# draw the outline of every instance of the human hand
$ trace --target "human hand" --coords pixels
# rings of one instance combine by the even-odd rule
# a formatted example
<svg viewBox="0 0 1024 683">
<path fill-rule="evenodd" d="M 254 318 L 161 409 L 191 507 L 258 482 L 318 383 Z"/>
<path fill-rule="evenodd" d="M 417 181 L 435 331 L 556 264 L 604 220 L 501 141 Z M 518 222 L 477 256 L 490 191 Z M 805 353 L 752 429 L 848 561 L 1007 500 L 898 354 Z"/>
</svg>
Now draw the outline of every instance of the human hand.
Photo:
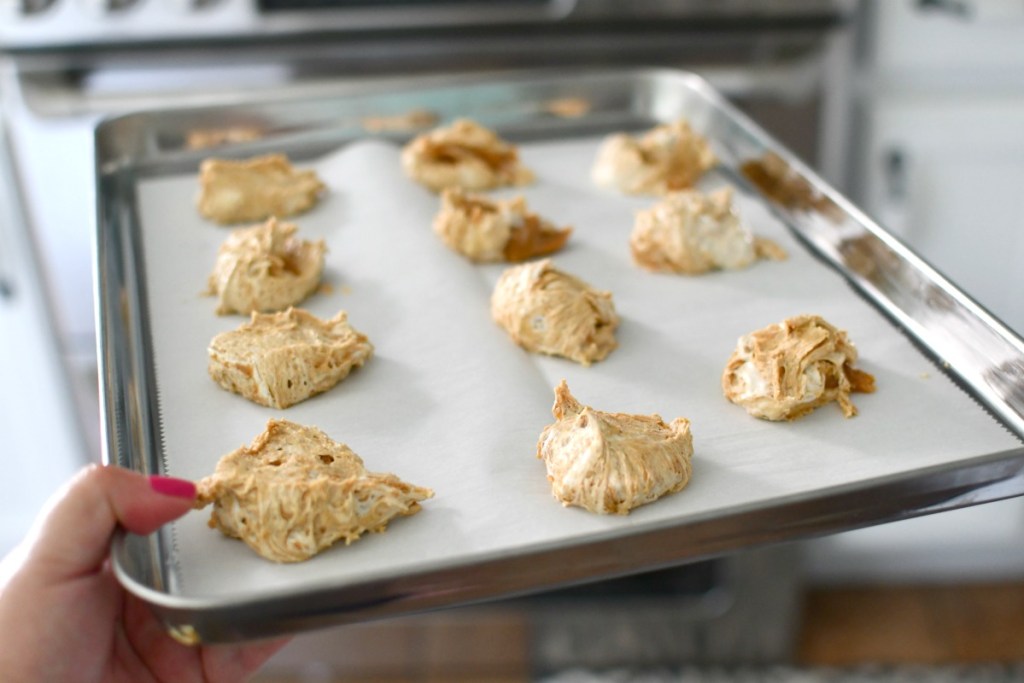
<svg viewBox="0 0 1024 683">
<path fill-rule="evenodd" d="M 145 604 L 122 588 L 112 572 L 108 558 L 111 539 L 117 525 L 137 534 L 148 534 L 191 510 L 196 487 L 186 480 L 146 476 L 120 468 L 93 466 L 85 468 L 55 496 L 27 539 L 0 564 L 0 681 L 42 681 L 63 683 L 172 681 L 176 683 L 241 681 L 260 667 L 286 640 L 250 644 L 188 647 L 173 640 Z"/>
</svg>

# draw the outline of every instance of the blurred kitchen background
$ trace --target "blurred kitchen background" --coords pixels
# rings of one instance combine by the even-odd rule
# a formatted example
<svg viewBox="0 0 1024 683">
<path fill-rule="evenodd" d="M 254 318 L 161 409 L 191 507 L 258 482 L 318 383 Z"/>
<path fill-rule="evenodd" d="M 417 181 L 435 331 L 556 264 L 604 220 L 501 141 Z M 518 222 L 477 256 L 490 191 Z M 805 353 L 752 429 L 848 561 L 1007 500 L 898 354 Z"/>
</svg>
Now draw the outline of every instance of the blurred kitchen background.
<svg viewBox="0 0 1024 683">
<path fill-rule="evenodd" d="M 405 77 L 483 70 L 625 65 L 678 67 L 698 71 L 905 242 L 1018 333 L 1024 333 L 1024 105 L 1024 0 L 777 0 L 773 3 L 738 0 L 446 0 L 0 0 L 0 426 L 6 454 L 0 485 L 0 555 L 22 538 L 47 496 L 84 463 L 100 459 L 92 282 L 93 178 L 92 127 L 102 116 L 134 110 L 335 94 Z M 301 636 L 275 660 L 260 680 L 520 680 L 573 667 L 631 667 L 713 663 L 851 664 L 876 661 L 957 663 L 1024 660 L 1024 500 L 1011 500 L 749 552 L 674 570 L 542 596 Z"/>
</svg>

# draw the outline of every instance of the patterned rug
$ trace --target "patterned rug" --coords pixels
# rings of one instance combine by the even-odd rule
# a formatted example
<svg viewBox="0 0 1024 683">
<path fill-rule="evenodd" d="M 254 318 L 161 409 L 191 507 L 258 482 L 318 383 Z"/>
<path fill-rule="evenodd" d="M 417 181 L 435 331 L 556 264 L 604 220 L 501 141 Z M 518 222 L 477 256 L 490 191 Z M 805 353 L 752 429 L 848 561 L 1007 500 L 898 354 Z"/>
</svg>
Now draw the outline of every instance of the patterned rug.
<svg viewBox="0 0 1024 683">
<path fill-rule="evenodd" d="M 573 669 L 543 678 L 539 683 L 997 683 L 1024 682 L 1024 663 L 951 666 L 861 666 L 852 668 L 736 667 L 699 667 L 641 672 L 622 670 L 596 672 Z"/>
</svg>

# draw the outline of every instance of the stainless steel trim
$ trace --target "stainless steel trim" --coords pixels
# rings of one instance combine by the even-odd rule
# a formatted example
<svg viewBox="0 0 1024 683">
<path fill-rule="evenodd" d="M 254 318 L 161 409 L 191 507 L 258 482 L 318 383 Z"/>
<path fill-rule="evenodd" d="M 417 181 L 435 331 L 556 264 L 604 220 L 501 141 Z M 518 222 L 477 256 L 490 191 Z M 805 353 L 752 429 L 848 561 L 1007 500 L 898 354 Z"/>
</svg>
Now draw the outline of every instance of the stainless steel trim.
<svg viewBox="0 0 1024 683">
<path fill-rule="evenodd" d="M 506 2 L 368 3 L 364 5 L 264 11 L 257 0 L 226 0 L 198 5 L 185 3 L 138 3 L 133 0 L 80 0 L 62 2 L 29 14 L 7 11 L 7 19 L 0 27 L 0 48 L 23 50 L 83 48 L 129 44 L 156 44 L 170 41 L 185 42 L 248 39 L 266 40 L 282 36 L 329 32 L 349 34 L 375 30 L 418 29 L 441 27 L 481 26 L 510 23 L 542 23 L 559 21 L 571 13 L 578 0 L 510 0 Z"/>
<path fill-rule="evenodd" d="M 376 87 L 381 80 L 445 74 L 548 68 L 552 65 L 575 70 L 613 63 L 617 68 L 685 65 L 712 80 L 717 87 L 748 96 L 793 97 L 793 90 L 806 91 L 809 83 L 827 93 L 841 89 L 833 80 L 838 69 L 822 60 L 825 52 L 841 57 L 845 52 L 829 49 L 845 27 L 838 21 L 816 26 L 780 26 L 749 23 L 722 29 L 707 29 L 669 22 L 621 23 L 578 26 L 568 23 L 541 29 L 518 26 L 472 31 L 438 32 L 422 31 L 407 35 L 373 34 L 340 40 L 318 38 L 274 44 L 200 44 L 152 46 L 144 50 L 112 47 L 97 51 L 24 53 L 11 55 L 10 85 L 35 116 L 46 117 L 233 104 L 239 100 L 304 99 L 336 95 L 339 87 Z"/>
<path fill-rule="evenodd" d="M 601 132 L 671 119 L 684 109 L 700 129 L 719 143 L 725 172 L 733 172 L 735 181 L 760 190 L 770 206 L 807 246 L 847 278 L 854 290 L 871 301 L 1016 436 L 1024 439 L 1024 342 L 835 191 L 695 75 L 668 69 L 565 73 L 528 72 L 492 78 L 462 77 L 444 83 L 412 81 L 391 91 L 306 101 L 135 114 L 107 121 L 97 129 L 99 320 L 107 457 L 116 464 L 147 472 L 160 472 L 161 454 L 157 405 L 147 330 L 144 264 L 139 253 L 133 188 L 136 178 L 194 168 L 199 153 L 184 149 L 185 134 L 192 127 L 258 126 L 266 136 L 262 141 L 223 149 L 224 154 L 245 155 L 284 147 L 297 158 L 319 154 L 364 134 L 357 115 L 370 111 L 384 115 L 426 107 L 445 119 L 466 114 L 522 138 Z M 746 510 L 570 546 L 544 547 L 519 555 L 498 554 L 472 566 L 438 564 L 413 575 L 380 576 L 358 585 L 321 587 L 311 591 L 259 594 L 243 602 L 175 596 L 168 532 L 150 538 L 121 535 L 114 546 L 114 566 L 121 583 L 152 606 L 168 626 L 206 642 L 238 640 L 460 604 L 688 562 L 739 548 L 901 519 L 1024 493 L 1024 447 L 1006 452 L 979 455 L 966 462 L 793 497 L 773 507 Z M 594 108 L 584 120 L 570 120 L 544 115 L 541 103 L 563 96 L 587 97 Z"/>
<path fill-rule="evenodd" d="M 423 2 L 363 2 L 345 5 L 266 11 L 257 0 L 218 0 L 214 2 L 159 2 L 137 3 L 124 0 L 68 0 L 57 4 L 33 3 L 38 10 L 28 14 L 7 7 L 6 20 L 0 23 L 0 49 L 24 51 L 79 50 L 127 45 L 148 46 L 172 43 L 259 41 L 327 33 L 345 39 L 365 32 L 417 32 L 438 28 L 466 29 L 492 26 L 577 24 L 674 21 L 714 28 L 724 23 L 765 23 L 830 21 L 853 13 L 853 0 L 791 0 L 769 3 L 752 0 L 733 0 L 727 3 L 660 0 L 633 0 L 626 2 L 603 0 L 509 0 L 502 2 L 471 0 Z M 5 4 L 0 2 L 0 16 L 4 16 Z"/>
</svg>

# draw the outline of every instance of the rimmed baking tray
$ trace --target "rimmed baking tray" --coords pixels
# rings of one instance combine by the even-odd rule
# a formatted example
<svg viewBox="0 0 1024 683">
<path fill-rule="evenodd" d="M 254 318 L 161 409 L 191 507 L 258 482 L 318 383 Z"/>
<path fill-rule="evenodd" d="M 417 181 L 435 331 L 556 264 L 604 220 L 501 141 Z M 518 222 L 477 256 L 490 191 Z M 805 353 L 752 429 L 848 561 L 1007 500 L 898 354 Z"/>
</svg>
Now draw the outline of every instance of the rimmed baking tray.
<svg viewBox="0 0 1024 683">
<path fill-rule="evenodd" d="M 856 208 L 694 74 L 666 69 L 559 73 L 536 72 L 394 84 L 388 89 L 310 100 L 140 113 L 104 121 L 97 129 L 97 293 L 105 458 L 138 471 L 196 478 L 210 472 L 221 455 L 252 439 L 271 416 L 316 425 L 360 454 L 371 470 L 388 471 L 438 492 L 420 513 L 347 547 L 336 547 L 298 566 L 267 563 L 238 542 L 205 528 L 206 513 L 195 513 L 146 538 L 123 533 L 114 543 L 114 566 L 121 583 L 152 606 L 174 635 L 188 642 L 230 641 L 451 606 L 678 564 L 750 546 L 841 530 L 1018 495 L 1024 491 L 1024 345 L 1018 337 Z M 221 390 L 206 375 L 206 344 L 214 333 L 236 327 L 243 319 L 215 316 L 213 301 L 199 295 L 225 231 L 202 220 L 194 209 L 197 164 L 206 156 L 241 157 L 280 151 L 325 177 L 330 193 L 313 211 L 296 219 L 301 234 L 328 242 L 327 288 L 303 305 L 321 316 L 343 309 L 378 347 L 374 358 L 334 390 L 285 411 L 268 410 Z M 619 349 L 589 369 L 561 359 L 529 356 L 512 344 L 490 320 L 487 301 L 501 266 L 474 266 L 447 250 L 430 232 L 438 198 L 401 175 L 399 147 L 429 122 L 471 116 L 517 143 L 539 182 L 521 190 L 533 208 L 576 231 L 556 264 L 613 293 L 620 314 Z M 682 117 L 710 140 L 720 160 L 701 187 L 734 186 L 741 214 L 754 230 L 789 249 L 788 261 L 693 278 L 649 274 L 631 265 L 627 246 L 633 213 L 654 201 L 597 189 L 588 179 L 589 164 L 604 134 L 637 130 Z M 695 435 L 694 478 L 686 490 L 621 517 L 592 515 L 554 502 L 535 452 L 537 435 L 550 420 L 551 389 L 563 377 L 582 402 L 606 410 L 690 417 Z M 756 420 L 723 399 L 717 379 L 739 335 L 799 313 L 819 313 L 848 332 L 861 351 L 861 366 L 878 377 L 878 392 L 854 397 L 861 414 L 848 420 L 830 406 L 786 425 Z M 209 151 L 188 148 L 194 131 L 247 138 Z"/>
</svg>

